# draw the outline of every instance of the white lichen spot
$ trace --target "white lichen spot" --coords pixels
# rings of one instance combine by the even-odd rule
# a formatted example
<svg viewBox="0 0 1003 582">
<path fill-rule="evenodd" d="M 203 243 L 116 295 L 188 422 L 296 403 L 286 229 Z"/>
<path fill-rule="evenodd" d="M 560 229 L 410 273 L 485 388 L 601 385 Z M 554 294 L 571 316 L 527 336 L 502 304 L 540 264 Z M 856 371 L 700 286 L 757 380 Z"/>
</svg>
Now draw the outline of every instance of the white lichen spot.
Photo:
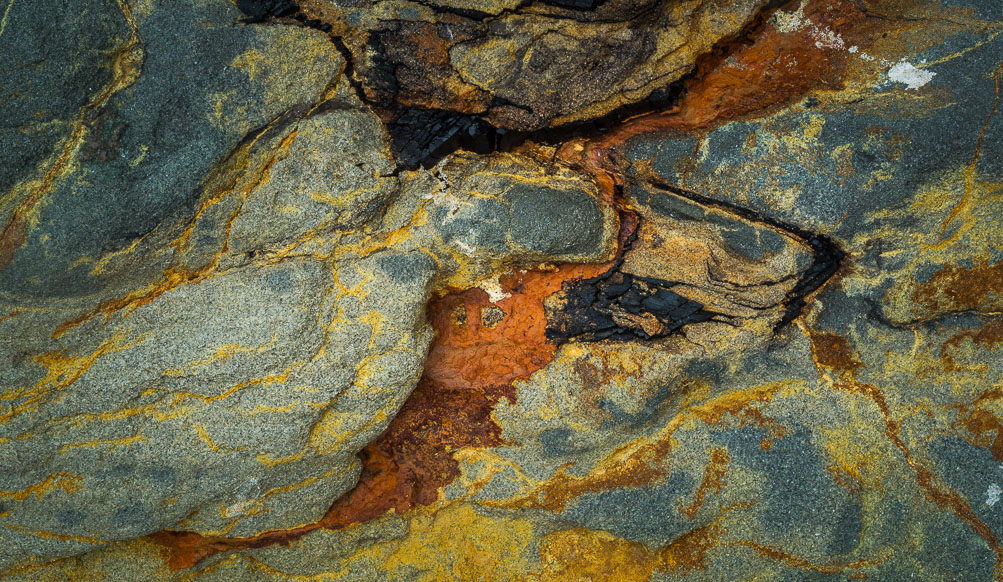
<svg viewBox="0 0 1003 582">
<path fill-rule="evenodd" d="M 779 10 L 772 16 L 773 24 L 780 33 L 786 34 L 798 31 L 808 24 L 804 17 L 804 13 L 805 1 L 801 1 L 796 11 L 792 12 L 786 12 Z"/>
<path fill-rule="evenodd" d="M 816 26 L 813 25 L 810 31 L 810 35 L 815 41 L 815 47 L 822 49 L 843 49 L 845 46 L 845 42 L 839 34 L 828 28 Z"/>
<path fill-rule="evenodd" d="M 224 518 L 228 518 L 242 516 L 246 513 L 251 503 L 247 501 L 241 501 L 225 507 L 222 513 Z"/>
<path fill-rule="evenodd" d="M 496 279 L 489 279 L 491 280 L 482 281 L 479 285 L 480 288 L 486 292 L 491 303 L 496 303 L 504 299 L 511 297 L 511 293 L 504 292 L 501 287 L 500 282 Z"/>
<path fill-rule="evenodd" d="M 888 72 L 889 81 L 901 83 L 907 85 L 907 89 L 917 90 L 930 82 L 935 75 L 935 72 L 920 69 L 903 59 L 890 68 Z"/>
<path fill-rule="evenodd" d="M 858 46 L 854 45 L 847 49 L 850 54 L 855 54 L 857 53 L 859 49 Z"/>
<path fill-rule="evenodd" d="M 473 257 L 475 253 L 475 250 L 472 246 L 461 240 L 457 240 L 453 242 L 460 250 L 463 254 L 469 257 Z"/>
<path fill-rule="evenodd" d="M 993 483 L 989 485 L 986 493 L 987 497 L 985 504 L 990 507 L 994 505 L 999 501 L 1000 497 L 1003 492 L 999 485 Z"/>
<path fill-rule="evenodd" d="M 261 489 L 257 478 L 253 477 L 242 484 L 239 489 L 237 494 L 242 500 L 225 507 L 222 513 L 224 518 L 228 518 L 242 516 L 246 515 L 254 505 L 254 498 L 258 497 L 261 493 Z"/>
</svg>

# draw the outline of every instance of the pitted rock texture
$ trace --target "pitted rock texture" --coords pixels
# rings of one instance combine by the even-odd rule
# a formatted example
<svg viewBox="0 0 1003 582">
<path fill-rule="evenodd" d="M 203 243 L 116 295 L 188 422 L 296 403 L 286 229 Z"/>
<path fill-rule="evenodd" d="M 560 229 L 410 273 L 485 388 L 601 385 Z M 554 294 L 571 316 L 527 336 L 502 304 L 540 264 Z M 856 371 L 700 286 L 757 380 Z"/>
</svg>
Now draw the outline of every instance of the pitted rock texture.
<svg viewBox="0 0 1003 582">
<path fill-rule="evenodd" d="M 0 575 L 5 581 L 482 580 L 996 580 L 1003 577 L 1001 354 L 1003 132 L 998 113 L 1003 56 L 1003 8 L 991 0 L 899 2 L 484 1 L 156 0 L 91 2 L 85 10 L 52 0 L 0 3 L 0 87 L 0 460 Z"/>
<path fill-rule="evenodd" d="M 100 103 L 89 103 L 67 126 L 57 158 L 15 172 L 3 245 L 9 257 L 0 274 L 4 284 L 2 449 L 5 540 L 0 557 L 14 565 L 38 562 L 165 529 L 241 537 L 313 523 L 354 484 L 361 468 L 355 454 L 386 427 L 419 379 L 431 336 L 423 311 L 437 280 L 556 260 L 604 260 L 615 251 L 616 215 L 588 181 L 572 175 L 534 178 L 544 170 L 534 162 L 485 157 L 465 173 L 464 187 L 440 191 L 453 166 L 406 181 L 396 176 L 380 119 L 359 102 L 342 75 L 345 62 L 322 34 L 299 27 L 240 27 L 237 12 L 222 1 L 209 12 L 156 4 L 112 14 L 134 27 Z M 182 96 L 168 91 L 184 62 L 157 43 L 159 30 L 169 22 L 191 39 L 179 44 L 182 58 L 204 59 Z M 481 245 L 468 219 L 500 225 L 500 238 Z M 91 145 L 110 131 L 115 137 L 98 156 Z M 220 40 L 205 39 L 204 17 L 217 18 L 209 28 Z M 221 42 L 234 44 L 230 56 L 208 48 Z M 103 219 L 90 228 L 96 209 L 107 206 Z M 245 85 L 229 85 L 218 77 L 228 74 Z M 313 62 L 298 55 L 313 50 Z M 119 195 L 121 206 L 105 201 Z"/>
</svg>

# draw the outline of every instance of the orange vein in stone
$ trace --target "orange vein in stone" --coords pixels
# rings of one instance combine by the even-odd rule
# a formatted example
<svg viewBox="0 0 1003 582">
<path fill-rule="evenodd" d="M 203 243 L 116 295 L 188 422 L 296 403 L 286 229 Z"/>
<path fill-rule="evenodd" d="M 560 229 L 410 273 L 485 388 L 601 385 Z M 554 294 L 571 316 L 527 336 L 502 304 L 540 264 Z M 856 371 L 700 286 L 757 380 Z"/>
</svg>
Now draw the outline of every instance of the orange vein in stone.
<svg viewBox="0 0 1003 582">
<path fill-rule="evenodd" d="M 720 546 L 733 546 L 748 547 L 754 550 L 765 558 L 780 562 L 799 570 L 812 571 L 825 574 L 836 574 L 848 569 L 858 570 L 862 568 L 880 564 L 882 560 L 858 560 L 842 563 L 818 564 L 813 563 L 808 560 L 773 547 L 764 545 L 748 540 L 722 542 Z"/>
<path fill-rule="evenodd" d="M 976 171 L 976 166 L 980 158 L 983 141 L 991 120 L 997 111 L 999 103 L 1000 89 L 1000 75 L 1003 70 L 1003 63 L 996 70 L 993 75 L 995 83 L 995 93 L 993 105 L 979 134 L 972 160 L 965 172 L 965 184 L 964 193 L 960 201 L 955 205 L 950 214 L 943 222 L 941 226 L 941 239 L 942 241 L 947 227 L 958 215 L 969 200 L 974 186 Z"/>
<path fill-rule="evenodd" d="M 26 239 L 30 213 L 37 208 L 44 195 L 52 188 L 53 184 L 67 168 L 72 158 L 82 143 L 87 133 L 86 120 L 88 112 L 95 110 L 119 91 L 133 84 L 138 77 L 142 56 L 141 50 L 137 48 L 139 44 L 138 29 L 129 7 L 120 0 L 120 7 L 131 30 L 130 37 L 116 53 L 112 66 L 113 78 L 79 113 L 73 130 L 65 141 L 62 150 L 34 189 L 24 197 L 13 211 L 0 236 L 0 270 L 13 261 L 14 252 Z M 7 13 L 13 4 L 13 0 L 4 15 L 2 24 L 6 24 Z"/>
<path fill-rule="evenodd" d="M 1003 579 L 1003 549 L 996 534 L 978 515 L 959 494 L 949 489 L 943 491 L 934 483 L 935 473 L 916 461 L 900 435 L 901 427 L 892 419 L 889 407 L 882 392 L 877 386 L 859 381 L 856 377 L 855 369 L 863 365 L 852 352 L 846 354 L 848 362 L 831 361 L 823 363 L 819 358 L 820 349 L 812 332 L 805 330 L 809 335 L 813 360 L 821 376 L 826 379 L 832 388 L 866 396 L 874 402 L 885 424 L 886 436 L 901 453 L 905 461 L 916 474 L 918 485 L 937 506 L 951 511 L 963 521 L 978 535 L 983 539 L 996 556 L 995 579 Z M 824 368 L 840 372 L 839 377 L 834 379 L 823 372 Z"/>
</svg>

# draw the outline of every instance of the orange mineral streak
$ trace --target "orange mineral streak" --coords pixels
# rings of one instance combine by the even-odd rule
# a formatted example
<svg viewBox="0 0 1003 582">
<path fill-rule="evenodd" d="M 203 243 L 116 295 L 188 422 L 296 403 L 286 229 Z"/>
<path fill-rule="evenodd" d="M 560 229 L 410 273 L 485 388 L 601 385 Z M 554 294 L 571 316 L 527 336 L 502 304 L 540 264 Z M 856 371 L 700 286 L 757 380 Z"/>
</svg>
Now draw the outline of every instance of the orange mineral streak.
<svg viewBox="0 0 1003 582">
<path fill-rule="evenodd" d="M 730 460 L 726 450 L 720 448 L 714 450 L 711 454 L 710 461 L 705 470 L 702 481 L 692 501 L 688 506 L 683 507 L 679 510 L 690 520 L 694 519 L 702 506 L 708 491 L 719 493 L 725 484 L 724 478 L 727 474 Z"/>
<path fill-rule="evenodd" d="M 493 304 L 480 288 L 454 292 L 432 302 L 427 313 L 438 333 L 417 388 L 384 433 L 360 452 L 363 468 L 358 485 L 336 502 L 320 522 L 293 530 L 267 533 L 246 539 L 208 538 L 185 532 L 162 532 L 152 536 L 167 549 L 171 568 L 191 567 L 201 559 L 221 551 L 286 543 L 320 527 L 335 529 L 357 524 L 391 511 L 399 513 L 438 501 L 440 489 L 458 476 L 458 465 L 451 452 L 463 447 L 489 447 L 501 444 L 499 427 L 491 420 L 491 411 L 500 398 L 515 399 L 514 381 L 527 377 L 552 360 L 557 347 L 546 340 L 543 301 L 571 280 L 596 276 L 612 266 L 561 264 L 549 270 L 509 274 L 499 281 L 504 292 L 512 295 Z M 631 138 L 649 132 L 701 130 L 795 100 L 811 90 L 837 84 L 846 51 L 818 45 L 818 30 L 841 35 L 847 45 L 870 46 L 863 34 L 874 26 L 856 6 L 844 0 L 808 0 L 802 8 L 806 26 L 781 32 L 765 13 L 743 38 L 722 43 L 717 51 L 699 60 L 696 72 L 686 84 L 678 107 L 669 111 L 637 116 L 592 141 L 576 139 L 558 148 L 555 160 L 589 175 L 598 184 L 601 196 L 620 207 L 615 193 L 622 179 L 607 161 L 611 151 Z M 671 452 L 672 429 L 658 439 L 620 449 L 611 458 L 611 465 L 594 474 L 578 477 L 562 472 L 515 505 L 558 509 L 579 494 L 616 487 L 642 487 L 664 477 L 661 461 Z M 703 554 L 716 538 L 717 531 L 702 527 L 661 550 L 653 570 L 686 570 L 703 566 Z M 682 417 L 713 423 L 731 413 L 765 426 L 772 423 L 751 406 L 769 400 L 779 387 L 773 386 L 688 412 Z M 727 469 L 727 454 L 714 451 L 701 492 L 720 489 Z M 414 48 L 433 64 L 443 60 L 443 46 L 426 30 L 413 36 Z M 620 248 L 636 227 L 636 217 L 621 208 Z M 695 515 L 703 501 L 699 495 L 687 509 Z M 798 10 L 797 0 L 781 8 L 789 13 Z M 607 541 L 589 539 L 588 544 L 606 547 Z M 476 108 L 478 95 L 469 95 L 470 106 Z M 624 548 L 630 555 L 637 548 Z"/>
<path fill-rule="evenodd" d="M 103 301 L 93 309 L 58 325 L 50 336 L 57 339 L 71 329 L 100 314 L 104 314 L 106 319 L 117 313 L 123 313 L 127 314 L 144 305 L 151 303 L 165 293 L 182 285 L 204 279 L 209 269 L 193 270 L 182 267 L 171 267 L 166 271 L 162 280 L 120 298 Z"/>
<path fill-rule="evenodd" d="M 757 403 L 769 402 L 781 388 L 782 384 L 768 384 L 756 388 L 726 395 L 681 411 L 656 436 L 624 444 L 605 459 L 590 473 L 578 477 L 561 468 L 555 476 L 542 483 L 523 497 L 499 504 L 502 507 L 530 507 L 557 511 L 563 509 L 568 503 L 585 494 L 620 488 L 639 488 L 647 486 L 667 476 L 666 460 L 673 449 L 675 431 L 689 421 L 695 419 L 709 425 L 718 424 L 727 417 L 752 420 L 757 425 L 762 417 L 754 407 Z M 704 495 L 715 487 L 709 484 L 704 490 Z M 719 464 L 724 465 L 723 458 L 718 455 Z M 713 482 L 715 475 L 704 478 Z"/>
<path fill-rule="evenodd" d="M 748 547 L 765 558 L 799 570 L 816 572 L 824 574 L 836 574 L 844 572 L 849 569 L 854 570 L 859 570 L 863 568 L 880 564 L 882 560 L 857 560 L 843 563 L 817 564 L 803 558 L 782 551 L 778 549 L 747 540 L 733 542 L 725 542 L 720 545 Z M 850 578 L 855 577 L 851 573 Z"/>
<path fill-rule="evenodd" d="M 966 344 L 970 341 L 972 347 L 980 347 L 988 350 L 1003 342 L 1003 321 L 992 321 L 975 330 L 956 334 L 943 343 L 940 350 L 940 355 L 945 371 L 962 371 L 971 368 L 958 362 L 957 357 L 966 352 Z"/>
<path fill-rule="evenodd" d="M 917 482 L 928 498 L 939 507 L 953 512 L 983 539 L 996 556 L 995 579 L 1003 579 L 1003 548 L 998 537 L 972 508 L 963 497 L 942 483 L 934 473 L 915 459 L 900 434 L 900 426 L 891 416 L 890 410 L 884 395 L 877 386 L 859 381 L 856 377 L 856 369 L 864 365 L 845 337 L 829 332 L 808 331 L 814 359 L 820 371 L 836 374 L 831 380 L 833 388 L 865 396 L 874 402 L 884 420 L 886 436 L 902 454 L 905 461 L 915 473 Z"/>
<path fill-rule="evenodd" d="M 970 441 L 973 445 L 988 447 L 997 462 L 1003 462 L 1003 425 L 997 417 L 989 411 L 981 409 L 977 409 L 963 414 L 959 421 L 973 436 Z M 996 393 L 996 398 L 1000 396 L 998 389 L 991 391 Z"/>
<path fill-rule="evenodd" d="M 572 580 L 585 580 L 601 582 L 639 582 L 649 580 L 654 573 L 685 574 L 696 569 L 704 569 L 707 551 L 718 544 L 718 538 L 724 534 L 724 529 L 715 523 L 685 533 L 669 544 L 651 551 L 645 544 L 620 538 L 606 532 L 580 528 L 555 532 L 544 536 L 541 542 L 541 556 L 544 569 L 540 576 L 531 578 L 543 582 L 552 582 Z"/>
<path fill-rule="evenodd" d="M 981 446 L 989 448 L 997 462 L 1003 462 L 1003 424 L 994 412 L 1003 396 L 1003 387 L 997 386 L 984 391 L 970 404 L 953 406 L 959 411 L 959 418 L 956 424 L 965 427 L 972 436 L 968 440 L 975 446 Z M 983 365 L 980 364 L 972 368 L 959 364 L 955 358 L 958 353 L 964 353 L 964 347 L 970 342 L 971 347 L 980 347 L 988 350 L 1003 342 L 1003 322 L 992 321 L 975 330 L 954 335 L 943 344 L 940 355 L 947 371 L 972 371 L 979 374 Z"/>
<path fill-rule="evenodd" d="M 385 431 L 359 453 L 364 466 L 357 486 L 338 500 L 318 523 L 286 531 L 268 532 L 252 538 L 205 537 L 189 532 L 159 532 L 151 537 L 168 548 L 170 568 L 188 568 L 217 552 L 285 543 L 319 528 L 338 529 L 370 520 L 391 511 L 399 513 L 437 502 L 440 489 L 459 476 L 458 464 L 451 452 L 464 447 L 488 447 L 501 445 L 501 430 L 490 417 L 492 409 L 502 397 L 515 401 L 514 381 L 527 378 L 552 360 L 557 347 L 547 340 L 544 300 L 560 290 L 565 282 L 599 275 L 612 267 L 613 262 L 601 264 L 562 264 L 551 269 L 508 274 L 499 280 L 503 292 L 511 295 L 493 304 L 481 288 L 450 293 L 430 304 L 427 315 L 437 334 L 417 387 Z M 620 249 L 637 224 L 634 215 L 624 214 L 621 221 Z"/>
<path fill-rule="evenodd" d="M 795 0 L 774 11 L 763 12 L 742 38 L 721 42 L 714 51 L 698 59 L 695 72 L 685 84 L 678 104 L 670 110 L 639 115 L 607 133 L 591 147 L 601 149 L 612 149 L 639 135 L 652 132 L 701 131 L 752 114 L 762 115 L 802 97 L 813 90 L 833 88 L 841 85 L 844 63 L 855 57 L 845 49 L 852 45 L 869 47 L 872 33 L 884 23 L 868 17 L 857 4 L 844 0 Z M 802 6 L 798 25 L 781 29 L 771 17 L 778 12 L 794 13 Z"/>
<path fill-rule="evenodd" d="M 97 111 L 116 93 L 131 86 L 138 77 L 143 58 L 135 21 L 130 3 L 120 2 L 119 6 L 131 30 L 129 38 L 112 52 L 111 80 L 95 94 L 76 116 L 69 134 L 60 145 L 60 152 L 53 156 L 40 178 L 28 183 L 22 197 L 9 216 L 0 234 L 0 271 L 13 261 L 14 254 L 27 240 L 27 235 L 37 217 L 37 211 L 44 198 L 48 196 L 73 167 L 74 158 L 89 133 L 86 120 L 91 112 Z"/>
</svg>

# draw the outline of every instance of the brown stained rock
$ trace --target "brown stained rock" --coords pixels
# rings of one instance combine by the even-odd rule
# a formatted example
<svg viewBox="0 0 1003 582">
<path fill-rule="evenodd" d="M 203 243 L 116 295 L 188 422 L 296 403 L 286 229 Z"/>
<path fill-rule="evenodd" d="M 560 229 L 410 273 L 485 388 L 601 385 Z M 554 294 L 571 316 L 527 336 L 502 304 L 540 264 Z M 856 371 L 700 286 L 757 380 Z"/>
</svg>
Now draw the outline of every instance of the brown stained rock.
<svg viewBox="0 0 1003 582">
<path fill-rule="evenodd" d="M 598 149 L 612 148 L 637 135 L 654 131 L 697 131 L 749 115 L 761 115 L 779 106 L 796 100 L 812 90 L 838 87 L 844 82 L 845 72 L 859 61 L 855 54 L 866 51 L 880 32 L 890 26 L 886 20 L 868 17 L 861 7 L 851 2 L 801 1 L 788 2 L 773 10 L 759 12 L 740 36 L 720 43 L 697 59 L 694 72 L 685 81 L 678 103 L 670 109 L 638 116 L 617 127 L 592 146 Z"/>
<path fill-rule="evenodd" d="M 637 195 L 648 204 L 641 213 L 642 223 L 637 240 L 626 258 L 622 271 L 637 276 L 671 281 L 673 291 L 704 306 L 706 310 L 731 318 L 755 317 L 772 308 L 778 309 L 812 262 L 812 251 L 797 236 L 767 224 L 759 224 L 719 209 L 705 208 L 669 192 L 652 191 Z"/>
<path fill-rule="evenodd" d="M 437 107 L 521 130 L 586 119 L 646 96 L 691 69 L 677 109 L 642 116 L 585 139 L 488 155 L 456 153 L 431 169 L 397 172 L 377 119 L 344 82 L 326 89 L 319 103 L 287 109 L 214 162 L 194 204 L 133 244 L 102 249 L 93 271 L 116 287 L 50 312 L 34 303 L 8 303 L 0 312 L 0 339 L 40 328 L 30 343 L 1 343 L 14 369 L 36 374 L 1 394 L 0 420 L 11 423 L 79 401 L 93 408 L 49 429 L 54 442 L 8 453 L 38 434 L 0 433 L 0 460 L 28 458 L 42 448 L 65 460 L 98 448 L 102 457 L 15 487 L 0 486 L 1 538 L 8 550 L 32 536 L 53 556 L 78 551 L 72 544 L 112 543 L 70 560 L 0 572 L 18 581 L 116 578 L 162 580 L 357 578 L 390 579 L 646 580 L 657 576 L 720 579 L 819 575 L 849 578 L 999 578 L 1003 562 L 993 493 L 1001 454 L 997 188 L 995 181 L 993 79 L 998 86 L 998 26 L 980 23 L 994 6 L 906 10 L 903 3 L 797 1 L 763 12 L 760 3 L 501 1 L 353 2 L 302 1 L 304 12 L 334 26 L 365 96 L 387 121 L 403 107 Z M 27 507 L 43 519 L 71 519 L 78 508 L 112 507 L 120 521 L 143 512 L 120 504 L 118 484 L 170 476 L 145 462 L 196 454 L 213 472 L 213 494 L 145 483 L 142 493 L 182 492 L 161 502 L 172 529 L 130 543 L 76 536 L 71 527 L 35 531 L 22 526 Z M 75 161 L 108 165 L 129 141 L 113 127 L 86 135 Z M 887 69 L 902 56 L 939 76 L 921 92 L 887 83 Z M 959 139 L 935 151 L 934 166 L 915 152 L 934 136 L 946 135 L 945 114 L 978 144 L 958 162 Z M 783 200 L 771 192 L 778 174 L 806 184 L 831 171 L 834 189 Z M 16 258 L 34 225 L 24 217 L 9 224 L 0 258 Z M 226 125 L 247 117 L 222 93 L 208 114 Z M 848 251 L 838 280 L 820 256 L 837 245 Z M 676 188 L 668 167 L 683 181 L 705 174 L 693 192 Z M 907 123 L 883 107 L 894 100 L 910 105 Z M 257 76 L 261 61 L 247 53 L 236 61 Z M 852 128 L 878 110 L 862 138 Z M 99 490 L 103 503 L 72 505 Z M 241 464 L 259 452 L 268 468 Z M 260 481 L 301 478 L 302 487 Z M 803 163 L 806 150 L 830 165 Z M 106 399 L 138 397 L 129 407 Z M 974 132 L 963 113 L 977 110 Z M 872 183 L 858 179 L 871 163 Z"/>
<path fill-rule="evenodd" d="M 640 102 L 690 72 L 697 58 L 723 38 L 738 34 L 766 3 L 759 0 L 743 0 L 709 8 L 697 0 L 679 2 L 655 1 L 642 3 L 608 2 L 591 11 L 540 3 L 499 12 L 442 8 L 432 10 L 424 5 L 408 2 L 386 3 L 375 13 L 316 1 L 307 3 L 307 12 L 340 23 L 346 34 L 346 43 L 356 57 L 358 75 L 368 98 L 376 105 L 433 108 L 481 116 L 495 126 L 509 130 L 530 131 L 600 116 L 624 105 Z"/>
</svg>

